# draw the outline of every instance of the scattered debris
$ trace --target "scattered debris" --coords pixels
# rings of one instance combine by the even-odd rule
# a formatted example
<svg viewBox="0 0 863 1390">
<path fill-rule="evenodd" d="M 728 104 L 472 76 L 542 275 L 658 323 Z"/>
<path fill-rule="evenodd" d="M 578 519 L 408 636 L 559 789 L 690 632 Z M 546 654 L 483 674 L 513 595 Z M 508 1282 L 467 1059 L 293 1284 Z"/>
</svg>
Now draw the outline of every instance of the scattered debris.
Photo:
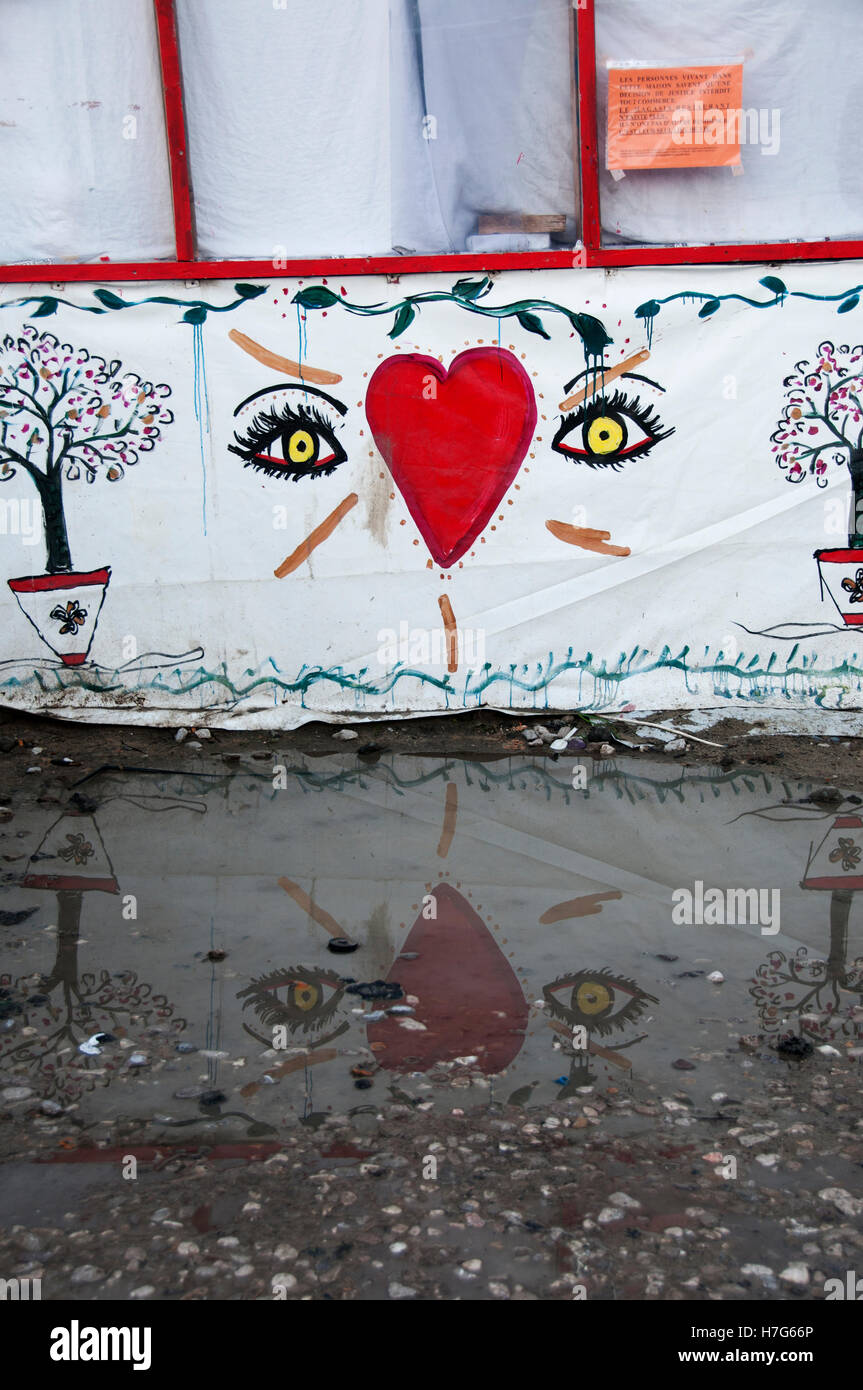
<svg viewBox="0 0 863 1390">
<path fill-rule="evenodd" d="M 102 1047 L 117 1040 L 112 1034 L 101 1032 L 93 1035 L 85 1041 L 79 1044 L 78 1050 L 86 1055 L 94 1056 L 101 1055 Z"/>
<path fill-rule="evenodd" d="M 812 1054 L 813 1050 L 813 1044 L 796 1034 L 789 1033 L 780 1037 L 775 1045 L 775 1050 L 782 1056 L 802 1059 Z"/>
<path fill-rule="evenodd" d="M 377 999 L 392 1000 L 402 999 L 404 992 L 398 983 L 379 980 L 367 983 L 349 983 L 345 992 L 367 1000 Z"/>
<path fill-rule="evenodd" d="M 0 926 L 17 926 L 27 920 L 39 910 L 36 906 L 28 909 L 24 909 L 17 911 L 10 911 L 0 910 Z"/>
</svg>

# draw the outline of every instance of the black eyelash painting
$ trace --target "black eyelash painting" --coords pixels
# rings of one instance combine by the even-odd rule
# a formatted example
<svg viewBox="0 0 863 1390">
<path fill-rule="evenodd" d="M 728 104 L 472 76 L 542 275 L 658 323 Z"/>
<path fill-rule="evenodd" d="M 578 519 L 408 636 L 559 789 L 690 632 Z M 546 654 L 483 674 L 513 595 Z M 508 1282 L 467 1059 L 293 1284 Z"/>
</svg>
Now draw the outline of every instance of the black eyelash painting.
<svg viewBox="0 0 863 1390">
<path fill-rule="evenodd" d="M 269 477 L 279 477 L 289 481 L 298 481 L 302 478 L 329 476 L 348 456 L 335 435 L 343 426 L 346 407 L 343 403 L 311 387 L 286 385 L 257 392 L 239 405 L 233 414 L 239 423 L 229 450 L 244 460 L 245 465 Z"/>
<path fill-rule="evenodd" d="M 625 463 L 645 456 L 660 442 L 675 432 L 673 428 L 665 429 L 653 405 L 642 404 L 639 397 L 630 398 L 624 391 L 617 389 L 610 395 L 601 395 L 579 405 L 574 411 L 564 415 L 552 442 L 552 449 L 568 458 L 593 468 L 609 467 L 618 471 Z"/>
<path fill-rule="evenodd" d="M 258 1018 L 267 1027 L 282 1023 L 293 1032 L 300 1030 L 306 1032 L 319 1030 L 335 1011 L 344 993 L 344 986 L 340 977 L 333 972 L 305 966 L 299 966 L 281 970 L 276 970 L 253 980 L 249 986 L 237 993 L 237 998 L 243 1000 L 243 1009 L 251 1006 Z"/>
<path fill-rule="evenodd" d="M 601 1037 L 638 1021 L 651 1004 L 656 1004 L 658 1000 L 644 991 L 631 978 L 612 975 L 608 966 L 594 970 L 583 970 L 560 977 L 543 988 L 543 995 L 552 1015 L 564 1021 L 570 1026 L 582 1025 Z M 567 1002 L 557 996 L 565 989 L 570 997 Z"/>
</svg>

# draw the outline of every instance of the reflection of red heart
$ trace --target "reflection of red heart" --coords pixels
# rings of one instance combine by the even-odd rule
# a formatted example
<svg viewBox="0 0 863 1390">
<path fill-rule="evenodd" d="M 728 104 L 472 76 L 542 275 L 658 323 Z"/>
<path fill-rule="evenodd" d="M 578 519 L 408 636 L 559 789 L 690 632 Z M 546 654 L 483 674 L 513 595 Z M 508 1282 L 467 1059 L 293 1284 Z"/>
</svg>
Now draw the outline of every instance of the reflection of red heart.
<svg viewBox="0 0 863 1390">
<path fill-rule="evenodd" d="M 517 473 L 530 443 L 537 417 L 533 387 L 525 369 L 514 355 L 498 348 L 469 349 L 455 358 L 448 372 L 436 359 L 420 355 L 393 356 L 380 364 L 368 385 L 366 413 L 374 439 L 434 559 L 445 568 L 461 557 L 485 527 Z"/>
<path fill-rule="evenodd" d="M 450 1061 L 467 1053 L 479 1056 L 478 1068 L 486 1073 L 499 1072 L 508 1066 L 523 1046 L 528 1008 L 516 975 L 485 923 L 459 891 L 444 882 L 434 890 L 437 918 L 428 920 L 420 913 L 402 949 L 418 955 L 416 960 L 395 959 L 387 979 L 399 982 L 405 994 L 414 993 L 419 997 L 415 1018 L 425 1024 L 426 1032 L 402 1029 L 395 1014 L 368 1026 L 368 1039 L 386 1044 L 376 1056 L 380 1066 L 391 1071 L 427 1070 L 439 1061 Z"/>
</svg>

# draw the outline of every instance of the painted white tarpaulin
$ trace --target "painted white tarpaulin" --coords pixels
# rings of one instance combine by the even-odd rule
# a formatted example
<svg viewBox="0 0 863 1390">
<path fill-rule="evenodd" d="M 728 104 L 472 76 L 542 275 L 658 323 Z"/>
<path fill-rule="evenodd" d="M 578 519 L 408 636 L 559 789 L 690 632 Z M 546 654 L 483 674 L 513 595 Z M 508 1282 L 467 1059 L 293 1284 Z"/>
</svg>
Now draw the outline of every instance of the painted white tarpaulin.
<svg viewBox="0 0 863 1390">
<path fill-rule="evenodd" d="M 0 312 L 0 701 L 81 719 L 288 728 L 304 721 L 497 708 L 712 708 L 746 714 L 863 707 L 863 359 L 859 262 L 820 266 L 516 272 L 458 280 L 455 274 L 123 286 L 9 287 Z"/>
</svg>

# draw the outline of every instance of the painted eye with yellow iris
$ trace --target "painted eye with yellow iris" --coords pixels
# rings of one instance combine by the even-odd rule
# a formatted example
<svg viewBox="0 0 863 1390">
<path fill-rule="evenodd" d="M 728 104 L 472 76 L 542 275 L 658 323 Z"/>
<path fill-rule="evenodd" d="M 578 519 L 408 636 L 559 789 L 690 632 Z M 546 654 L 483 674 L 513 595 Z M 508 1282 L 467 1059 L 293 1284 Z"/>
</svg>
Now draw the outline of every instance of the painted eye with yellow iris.
<svg viewBox="0 0 863 1390">
<path fill-rule="evenodd" d="M 246 465 L 270 477 L 279 477 L 295 481 L 305 477 L 329 476 L 347 457 L 335 433 L 342 428 L 347 406 L 312 386 L 286 386 L 267 388 L 248 398 L 234 412 L 237 425 L 234 444 L 228 446 L 230 451 L 242 458 Z"/>
<path fill-rule="evenodd" d="M 333 972 L 311 967 L 298 966 L 276 971 L 252 981 L 248 987 L 238 993 L 237 998 L 243 1000 L 243 1008 L 251 1007 L 264 1026 L 284 1025 L 292 1032 L 318 1031 L 332 1016 L 344 994 L 344 985 L 340 977 Z M 244 1024 L 245 1030 L 268 1045 L 273 1043 Z"/>
<path fill-rule="evenodd" d="M 552 442 L 552 450 L 577 462 L 586 463 L 591 467 L 608 467 L 619 469 L 625 462 L 646 456 L 657 443 L 673 434 L 673 429 L 664 429 L 654 408 L 618 389 L 609 394 L 601 394 L 581 403 L 575 410 L 564 415 Z"/>
<path fill-rule="evenodd" d="M 580 971 L 560 978 L 544 987 L 543 994 L 553 1015 L 573 1026 L 579 1025 L 600 1036 L 607 1035 L 637 1021 L 644 1013 L 649 1005 L 657 1003 L 657 999 L 642 990 L 629 978 L 613 976 L 608 969 Z"/>
</svg>

